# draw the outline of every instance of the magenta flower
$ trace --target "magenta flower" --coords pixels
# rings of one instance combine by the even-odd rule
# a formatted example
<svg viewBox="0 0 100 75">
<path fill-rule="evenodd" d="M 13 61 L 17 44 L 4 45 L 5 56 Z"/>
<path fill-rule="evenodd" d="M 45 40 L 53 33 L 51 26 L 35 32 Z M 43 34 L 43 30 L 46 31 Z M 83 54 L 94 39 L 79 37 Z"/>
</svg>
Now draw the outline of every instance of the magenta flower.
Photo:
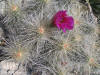
<svg viewBox="0 0 100 75">
<path fill-rule="evenodd" d="M 74 26 L 74 20 L 70 15 L 69 17 L 66 13 L 66 9 L 65 11 L 63 10 L 59 11 L 58 11 L 53 18 L 53 23 L 59 28 L 57 29 L 62 29 L 64 33 L 65 32 L 67 31 L 65 30 L 72 30 Z"/>
</svg>

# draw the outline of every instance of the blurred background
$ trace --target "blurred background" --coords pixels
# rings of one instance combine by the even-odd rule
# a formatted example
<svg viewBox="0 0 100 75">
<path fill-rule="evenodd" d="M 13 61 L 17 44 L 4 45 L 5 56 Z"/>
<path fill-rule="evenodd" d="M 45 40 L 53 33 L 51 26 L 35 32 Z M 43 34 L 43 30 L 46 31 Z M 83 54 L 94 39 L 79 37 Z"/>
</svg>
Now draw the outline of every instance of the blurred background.
<svg viewBox="0 0 100 75">
<path fill-rule="evenodd" d="M 98 16 L 98 22 L 100 25 L 100 0 L 89 0 L 89 2 L 95 15 L 97 18 Z"/>
</svg>

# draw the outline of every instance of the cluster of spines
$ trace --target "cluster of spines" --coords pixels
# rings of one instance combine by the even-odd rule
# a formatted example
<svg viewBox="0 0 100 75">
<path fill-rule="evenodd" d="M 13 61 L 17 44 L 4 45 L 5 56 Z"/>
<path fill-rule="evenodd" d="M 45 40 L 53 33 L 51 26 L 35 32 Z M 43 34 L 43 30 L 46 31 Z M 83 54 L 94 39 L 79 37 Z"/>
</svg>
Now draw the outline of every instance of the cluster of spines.
<svg viewBox="0 0 100 75">
<path fill-rule="evenodd" d="M 38 5 L 34 4 L 32 8 L 34 7 L 34 5 L 36 6 L 37 10 L 28 8 L 26 11 L 29 9 L 29 11 L 28 13 L 23 12 L 19 11 L 20 9 L 18 8 L 19 6 L 14 5 L 10 7 L 10 10 L 12 10 L 12 12 L 10 12 L 4 20 L 4 25 L 5 23 L 6 30 L 8 30 L 9 34 L 7 33 L 5 34 L 9 36 L 8 37 L 7 39 L 12 39 L 15 44 L 16 42 L 13 40 L 17 39 L 18 41 L 23 41 L 24 43 L 24 44 L 21 42 L 22 46 L 23 49 L 24 45 L 28 45 L 27 47 L 31 44 L 30 49 L 26 48 L 27 50 L 28 51 L 23 50 L 23 52 L 26 52 L 28 52 L 28 55 L 31 54 L 33 55 L 31 56 L 29 56 L 33 59 L 28 59 L 34 63 L 35 61 L 38 66 L 40 66 L 40 64 L 42 68 L 40 69 L 43 69 L 43 66 L 45 67 L 45 65 L 41 65 L 43 61 L 46 61 L 50 63 L 52 68 L 49 69 L 47 66 L 46 68 L 52 72 L 53 69 L 55 69 L 55 74 L 67 75 L 66 74 L 66 69 L 63 73 L 63 70 L 66 68 L 61 65 L 71 66 L 70 65 L 69 63 L 84 63 L 85 65 L 88 64 L 93 66 L 97 66 L 96 58 L 94 57 L 93 59 L 92 55 L 87 54 L 90 53 L 95 49 L 96 48 L 89 48 L 92 46 L 89 44 L 86 45 L 88 46 L 83 46 L 87 44 L 85 43 L 91 43 L 92 40 L 92 44 L 95 40 L 95 37 L 92 38 L 93 31 L 93 29 L 95 33 L 94 27 L 96 26 L 90 26 L 90 22 L 94 23 L 92 25 L 96 24 L 94 22 L 89 19 L 92 19 L 88 16 L 87 15 L 92 13 L 87 13 L 90 11 L 83 12 L 85 11 L 81 11 L 82 8 L 78 8 L 76 12 L 75 12 L 71 10 L 75 10 L 79 4 L 81 6 L 78 2 L 76 3 L 74 2 L 76 1 L 69 2 L 73 4 L 69 4 L 68 7 L 66 5 L 68 4 L 64 3 L 64 8 L 62 5 L 62 9 L 69 9 L 68 12 L 70 15 L 74 16 L 75 20 L 75 29 L 72 31 L 67 31 L 65 34 L 61 31 L 57 30 L 57 28 L 51 26 L 52 24 L 52 18 L 55 13 L 60 10 L 59 8 L 61 7 L 57 6 L 56 1 L 52 2 L 53 0 L 51 2 L 51 6 L 53 2 L 55 4 L 54 7 L 50 6 L 50 1 L 46 0 L 45 0 L 44 4 L 47 4 L 48 7 L 51 7 L 50 11 L 52 10 L 52 12 L 47 12 L 49 11 L 44 9 L 47 9 L 43 6 L 42 6 L 42 11 L 39 6 L 38 8 Z M 13 44 L 13 43 L 12 43 L 10 47 L 8 44 L 8 49 L 9 53 L 11 53 L 10 50 L 16 52 L 14 57 L 19 61 L 23 61 L 22 60 L 18 59 L 22 56 L 22 53 L 22 52 L 18 51 L 18 48 L 16 51 L 16 45 L 12 48 Z M 71 9 L 72 5 L 74 5 L 76 4 L 76 8 L 75 9 Z M 26 55 L 23 55 L 25 58 L 27 58 L 23 60 L 29 61 L 27 60 L 28 56 Z M 78 12 L 77 13 L 81 14 L 79 18 L 75 13 Z M 35 55 L 33 54 L 37 53 L 38 54 L 36 58 L 34 58 Z M 30 18 L 28 22 L 26 18 L 25 17 L 26 15 L 29 19 Z M 88 41 L 86 38 L 88 38 L 88 36 L 90 36 L 89 39 L 90 38 L 89 42 Z M 29 14 L 27 14 L 31 12 L 30 11 L 35 11 Z M 42 0 L 40 2 L 41 6 L 42 4 L 41 3 Z M 72 12 L 72 15 L 70 11 L 70 9 Z M 74 73 L 79 74 L 79 73 L 74 72 Z M 39 2 L 36 1 L 36 3 L 39 3 Z M 39 11 L 37 14 L 36 10 L 37 11 Z M 46 20 L 43 19 L 47 18 L 46 19 Z M 31 52 L 32 50 L 32 53 L 29 53 Z M 34 0 L 33 3 L 35 2 Z M 62 2 L 64 2 L 63 0 Z M 85 8 L 87 8 L 86 6 Z M 7 10 L 9 10 L 8 8 Z M 33 13 L 33 15 L 31 14 Z M 12 15 L 13 13 L 13 17 Z M 13 21 L 14 19 L 14 23 Z M 18 44 L 20 44 L 19 42 Z M 4 49 L 6 49 L 5 47 Z M 12 49 L 10 49 L 11 47 Z M 32 65 L 34 65 L 33 63 Z M 70 71 L 69 69 L 68 71 Z M 31 16 L 33 17 L 30 17 Z M 48 19 L 50 20 L 47 20 Z M 88 20 L 85 20 L 86 19 Z M 34 48 L 36 49 L 33 49 Z M 52 58 L 49 58 L 50 57 Z"/>
</svg>

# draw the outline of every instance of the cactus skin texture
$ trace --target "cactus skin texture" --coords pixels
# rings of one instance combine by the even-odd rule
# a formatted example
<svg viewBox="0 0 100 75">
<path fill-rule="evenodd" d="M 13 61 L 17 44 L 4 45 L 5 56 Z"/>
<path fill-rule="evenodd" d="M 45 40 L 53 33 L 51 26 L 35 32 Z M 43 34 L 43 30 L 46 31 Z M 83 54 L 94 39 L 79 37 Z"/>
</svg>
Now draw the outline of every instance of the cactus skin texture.
<svg viewBox="0 0 100 75">
<path fill-rule="evenodd" d="M 0 5 L 2 5 L 2 11 L 0 8 L 0 75 L 100 75 L 100 25 L 98 24 L 97 23 L 97 19 L 94 15 L 88 2 L 86 1 L 82 2 L 79 0 L 7 0 L 3 1 L 4 0 L 0 1 Z M 71 30 L 66 30 L 66 32 L 62 32 L 64 31 L 58 29 L 53 23 L 53 18 L 56 13 L 61 10 L 66 10 L 68 15 L 69 16 L 73 17 L 74 21 L 74 28 Z M 85 2 L 87 2 L 85 5 L 81 3 Z"/>
</svg>

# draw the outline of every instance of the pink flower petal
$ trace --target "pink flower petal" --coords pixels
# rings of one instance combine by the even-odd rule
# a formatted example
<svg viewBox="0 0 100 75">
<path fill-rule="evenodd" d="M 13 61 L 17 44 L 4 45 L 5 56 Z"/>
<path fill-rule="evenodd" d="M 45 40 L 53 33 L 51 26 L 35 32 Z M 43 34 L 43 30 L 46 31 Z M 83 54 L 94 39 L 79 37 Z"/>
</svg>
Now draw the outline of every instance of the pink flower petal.
<svg viewBox="0 0 100 75">
<path fill-rule="evenodd" d="M 58 11 L 53 18 L 53 23 L 59 28 L 57 29 L 62 29 L 64 33 L 65 32 L 67 31 L 65 30 L 72 30 L 74 27 L 74 20 L 70 15 L 69 17 L 66 13 L 66 10 L 61 10 L 63 11 Z"/>
<path fill-rule="evenodd" d="M 61 25 L 59 24 L 56 25 L 59 30 L 61 29 Z"/>
<path fill-rule="evenodd" d="M 74 28 L 74 19 L 71 17 L 67 17 L 66 20 L 66 29 L 71 30 Z"/>
</svg>

